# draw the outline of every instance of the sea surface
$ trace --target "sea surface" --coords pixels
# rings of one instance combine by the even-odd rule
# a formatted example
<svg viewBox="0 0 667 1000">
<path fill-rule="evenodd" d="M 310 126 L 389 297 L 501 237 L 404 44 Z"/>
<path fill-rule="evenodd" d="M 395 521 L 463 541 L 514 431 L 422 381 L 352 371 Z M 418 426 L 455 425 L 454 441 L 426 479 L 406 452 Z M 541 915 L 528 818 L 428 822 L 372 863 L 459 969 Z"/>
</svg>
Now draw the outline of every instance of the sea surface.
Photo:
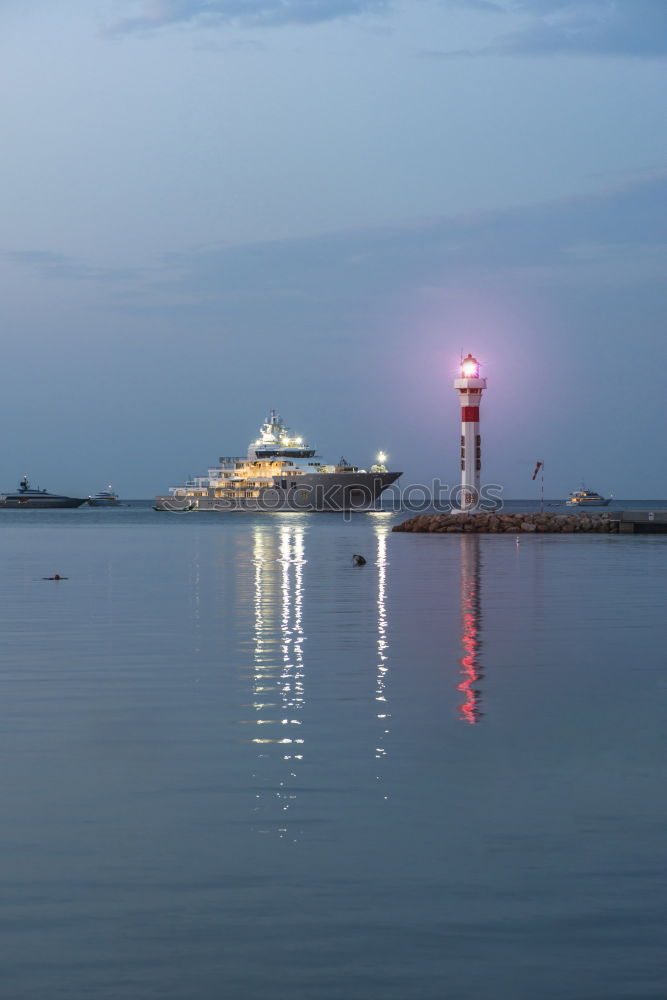
<svg viewBox="0 0 667 1000">
<path fill-rule="evenodd" d="M 391 534 L 402 514 L 315 515 L 167 514 L 138 503 L 118 509 L 0 512 L 2 652 L 0 660 L 0 855 L 1 997 L 12 1000 L 506 1000 L 663 1000 L 666 995 L 667 535 L 470 536 Z"/>
</svg>

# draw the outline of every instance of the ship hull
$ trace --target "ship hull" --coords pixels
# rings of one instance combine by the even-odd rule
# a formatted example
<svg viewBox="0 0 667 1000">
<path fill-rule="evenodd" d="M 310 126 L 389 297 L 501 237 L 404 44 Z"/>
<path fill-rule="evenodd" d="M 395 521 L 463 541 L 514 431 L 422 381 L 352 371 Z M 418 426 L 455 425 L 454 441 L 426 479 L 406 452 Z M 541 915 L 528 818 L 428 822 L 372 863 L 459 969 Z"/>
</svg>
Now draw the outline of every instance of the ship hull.
<svg viewBox="0 0 667 1000">
<path fill-rule="evenodd" d="M 399 478 L 401 472 L 373 473 L 355 473 L 329 473 L 300 475 L 291 482 L 287 479 L 280 481 L 280 485 L 276 485 L 259 490 L 257 496 L 245 497 L 215 496 L 215 489 L 209 489 L 207 495 L 159 496 L 155 499 L 154 509 L 161 511 L 180 512 L 248 512 L 255 513 L 298 512 L 302 513 L 364 511 L 375 509 L 383 492 Z"/>
<path fill-rule="evenodd" d="M 584 507 L 602 507 L 610 505 L 611 498 L 604 499 L 603 497 L 599 499 L 593 499 L 574 501 L 570 500 L 566 501 L 566 506 L 577 508 Z"/>
</svg>

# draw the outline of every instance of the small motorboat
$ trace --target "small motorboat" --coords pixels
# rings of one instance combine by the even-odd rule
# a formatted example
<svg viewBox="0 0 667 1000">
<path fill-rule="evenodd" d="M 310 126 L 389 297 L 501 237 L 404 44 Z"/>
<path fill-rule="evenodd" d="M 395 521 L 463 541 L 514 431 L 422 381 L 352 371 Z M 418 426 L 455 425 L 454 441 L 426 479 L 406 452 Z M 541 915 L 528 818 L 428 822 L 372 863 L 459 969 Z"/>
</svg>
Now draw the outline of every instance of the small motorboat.
<svg viewBox="0 0 667 1000">
<path fill-rule="evenodd" d="M 17 490 L 13 492 L 0 493 L 0 508 L 17 509 L 38 509 L 71 508 L 79 507 L 86 502 L 86 498 L 77 498 L 60 495 L 52 494 L 43 489 L 32 489 L 28 479 L 25 475 L 20 482 Z"/>
<path fill-rule="evenodd" d="M 613 497 L 605 498 L 595 492 L 582 487 L 582 489 L 571 493 L 566 503 L 567 506 L 583 507 L 594 506 L 607 506 Z"/>
<path fill-rule="evenodd" d="M 119 497 L 112 489 L 111 485 L 109 485 L 106 491 L 101 491 L 94 495 L 89 496 L 87 501 L 90 506 L 99 507 L 106 506 L 120 506 L 121 504 Z"/>
</svg>

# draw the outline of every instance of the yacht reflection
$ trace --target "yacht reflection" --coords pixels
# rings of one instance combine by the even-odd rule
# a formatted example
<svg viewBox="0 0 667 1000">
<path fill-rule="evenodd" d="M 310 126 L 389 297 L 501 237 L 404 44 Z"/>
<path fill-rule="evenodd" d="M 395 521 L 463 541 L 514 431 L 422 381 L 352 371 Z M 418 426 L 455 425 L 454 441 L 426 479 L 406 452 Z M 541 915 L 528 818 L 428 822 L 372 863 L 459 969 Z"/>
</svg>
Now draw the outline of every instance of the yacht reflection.
<svg viewBox="0 0 667 1000">
<path fill-rule="evenodd" d="M 388 721 L 391 717 L 387 704 L 388 660 L 388 628 L 386 598 L 387 546 L 388 526 L 379 525 L 376 529 L 377 551 L 376 559 L 377 575 L 377 666 L 375 687 L 376 715 L 381 725 L 381 735 L 374 754 L 377 759 L 387 756 L 386 738 L 389 734 Z"/>
<path fill-rule="evenodd" d="M 256 734 L 251 741 L 260 748 L 259 758 L 266 756 L 269 745 L 279 745 L 282 761 L 289 762 L 276 787 L 270 793 L 272 804 L 262 802 L 263 791 L 257 791 L 257 812 L 266 805 L 271 810 L 277 796 L 282 814 L 287 812 L 297 795 L 291 786 L 297 775 L 294 769 L 303 758 L 304 739 L 301 733 L 302 720 L 300 716 L 305 703 L 304 688 L 303 567 L 305 563 L 303 526 L 281 525 L 277 532 L 273 526 L 255 526 L 253 538 L 254 582 L 254 638 L 253 705 Z M 287 827 L 279 825 L 278 832 L 284 835 Z"/>
<path fill-rule="evenodd" d="M 465 697 L 459 708 L 459 715 L 462 720 L 471 725 L 478 724 L 482 713 L 480 706 L 482 695 L 477 683 L 483 678 L 483 671 L 479 661 L 481 645 L 481 561 L 479 536 L 462 534 L 459 539 L 460 543 L 460 561 L 461 639 L 463 654 L 459 661 L 462 680 L 457 687 Z"/>
<path fill-rule="evenodd" d="M 282 726 L 302 726 L 302 721 L 298 716 L 304 706 L 303 621 L 303 577 L 304 551 L 303 528 L 290 529 L 286 527 L 281 530 L 280 545 L 280 563 L 282 568 L 281 587 L 281 636 L 282 668 L 279 687 L 284 716 L 281 720 Z M 303 744 L 303 738 L 286 736 L 280 741 L 285 744 L 292 743 L 298 748 Z M 285 753 L 284 759 L 303 759 L 302 753 Z"/>
<path fill-rule="evenodd" d="M 306 676 L 304 606 L 305 529 L 302 524 L 274 522 L 255 526 L 253 533 L 254 595 L 254 627 L 252 633 L 252 718 L 248 720 L 253 730 L 250 740 L 256 749 L 256 767 L 254 771 L 255 831 L 293 837 L 300 834 L 299 825 L 304 819 L 297 800 L 306 750 Z M 377 729 L 371 735 L 375 760 L 387 758 L 391 716 L 388 703 L 389 653 L 387 591 L 388 564 L 387 553 L 390 525 L 379 521 L 374 532 L 376 549 L 373 588 L 375 628 L 375 669 L 372 682 Z M 375 775 L 380 782 L 383 777 L 379 764 Z"/>
</svg>

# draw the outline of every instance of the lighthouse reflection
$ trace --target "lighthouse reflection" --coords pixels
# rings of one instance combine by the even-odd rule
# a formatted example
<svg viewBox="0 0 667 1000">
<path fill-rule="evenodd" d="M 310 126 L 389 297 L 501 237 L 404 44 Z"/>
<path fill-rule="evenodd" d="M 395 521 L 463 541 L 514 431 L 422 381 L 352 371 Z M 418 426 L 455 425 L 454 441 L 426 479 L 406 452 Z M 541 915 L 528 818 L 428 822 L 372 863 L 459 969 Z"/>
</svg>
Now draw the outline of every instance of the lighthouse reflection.
<svg viewBox="0 0 667 1000">
<path fill-rule="evenodd" d="M 463 696 L 463 700 L 459 706 L 459 715 L 461 720 L 471 725 L 477 724 L 482 714 L 481 707 L 481 691 L 478 685 L 483 677 L 483 672 L 480 662 L 481 634 L 481 560 L 480 539 L 476 534 L 460 535 L 460 596 L 461 618 L 461 645 L 463 654 L 459 660 L 461 680 L 457 687 Z"/>
</svg>

